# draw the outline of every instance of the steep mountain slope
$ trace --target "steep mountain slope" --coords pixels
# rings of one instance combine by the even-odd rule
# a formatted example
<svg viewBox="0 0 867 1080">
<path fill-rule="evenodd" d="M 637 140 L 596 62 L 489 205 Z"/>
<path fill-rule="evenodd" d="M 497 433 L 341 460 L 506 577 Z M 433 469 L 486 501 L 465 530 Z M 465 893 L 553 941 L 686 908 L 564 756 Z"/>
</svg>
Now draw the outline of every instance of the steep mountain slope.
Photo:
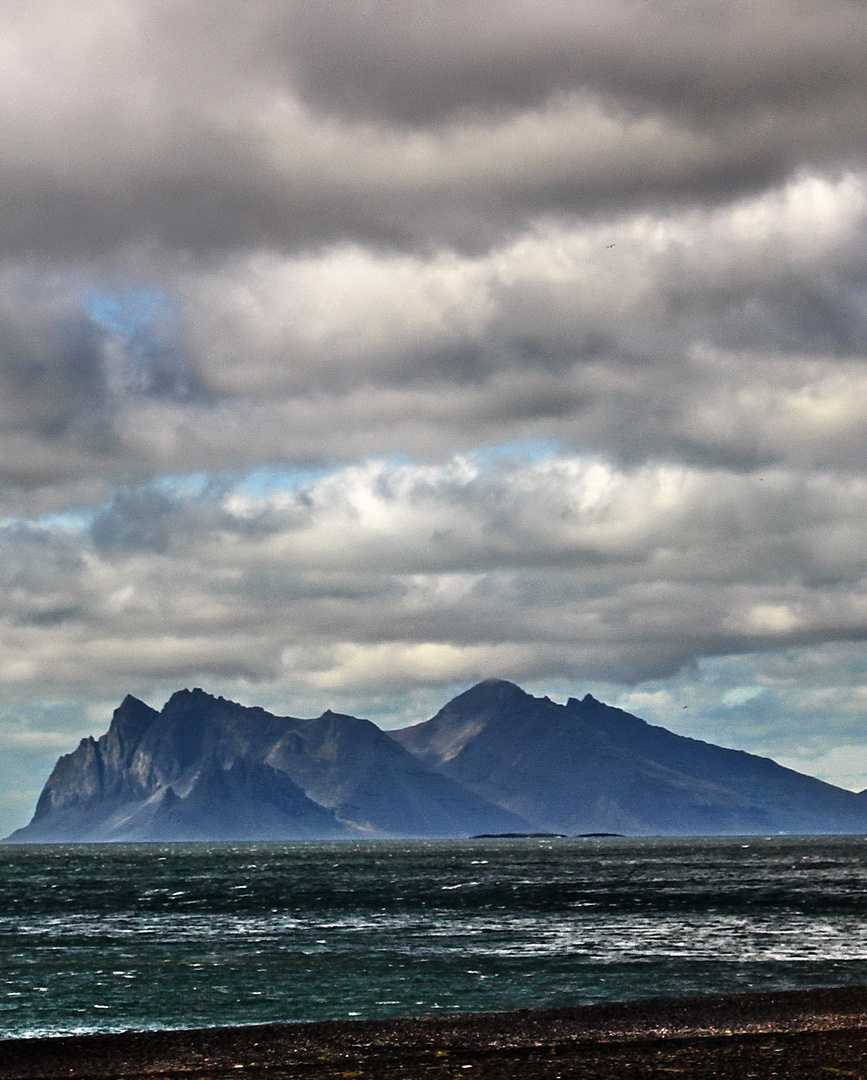
<svg viewBox="0 0 867 1080">
<path fill-rule="evenodd" d="M 349 831 L 331 812 L 308 798 L 300 787 L 282 773 L 264 764 L 239 757 L 226 769 L 215 756 L 206 761 L 186 797 L 180 799 L 171 787 L 167 788 L 148 831 L 174 840 L 261 840 L 341 838 Z"/>
<path fill-rule="evenodd" d="M 40 797 L 32 822 L 9 838 L 18 841 L 229 839 L 290 839 L 377 836 L 459 836 L 482 831 L 500 831 L 527 828 L 526 822 L 426 767 L 369 721 L 328 713 L 314 720 L 279 717 L 192 689 L 175 693 L 160 712 L 129 696 L 115 712 L 109 731 L 98 740 L 85 739 L 73 753 L 60 758 Z"/>
<path fill-rule="evenodd" d="M 635 834 L 709 834 L 776 832 L 867 832 L 867 806 L 857 795 L 784 768 L 764 758 L 682 737 L 586 696 L 583 700 L 570 699 L 565 706 L 533 697 L 509 682 L 488 680 L 456 698 L 430 720 L 391 735 L 425 763 L 495 803 L 513 810 L 541 829 L 570 832 L 614 831 Z"/>
<path fill-rule="evenodd" d="M 528 823 L 513 813 L 496 807 L 458 784 L 427 768 L 371 722 L 331 712 L 306 722 L 279 740 L 264 760 L 289 775 L 316 801 L 333 809 L 341 820 L 350 821 L 367 832 L 403 836 L 457 836 L 486 831 L 527 830 Z"/>
</svg>

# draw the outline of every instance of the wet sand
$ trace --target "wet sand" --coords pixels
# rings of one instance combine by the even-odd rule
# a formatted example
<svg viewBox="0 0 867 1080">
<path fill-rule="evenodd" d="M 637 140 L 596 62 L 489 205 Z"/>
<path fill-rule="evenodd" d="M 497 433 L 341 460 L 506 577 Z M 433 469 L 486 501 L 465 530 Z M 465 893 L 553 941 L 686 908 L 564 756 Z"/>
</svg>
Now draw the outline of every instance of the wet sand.
<svg viewBox="0 0 867 1080">
<path fill-rule="evenodd" d="M 244 1077 L 265 1080 L 326 1080 L 349 1077 L 383 1080 L 469 1077 L 481 1080 L 580 1078 L 730 1078 L 734 1080 L 800 1077 L 867 1077 L 867 988 L 845 988 L 707 998 L 631 1002 L 550 1010 L 378 1021 L 349 1021 L 0 1041 L 0 1080 L 98 1080 L 126 1077 L 196 1077 L 208 1080 Z"/>
</svg>

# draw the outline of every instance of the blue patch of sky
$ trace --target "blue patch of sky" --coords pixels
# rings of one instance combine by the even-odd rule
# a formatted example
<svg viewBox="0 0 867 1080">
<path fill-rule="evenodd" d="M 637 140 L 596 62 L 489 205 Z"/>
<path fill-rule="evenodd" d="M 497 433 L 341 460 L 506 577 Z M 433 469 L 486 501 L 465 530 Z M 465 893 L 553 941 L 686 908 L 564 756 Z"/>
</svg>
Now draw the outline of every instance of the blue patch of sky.
<svg viewBox="0 0 867 1080">
<path fill-rule="evenodd" d="M 90 527 L 97 511 L 95 508 L 78 508 L 61 512 L 41 515 L 35 519 L 35 524 L 48 528 L 55 528 L 70 531 L 83 531 Z"/>
<path fill-rule="evenodd" d="M 214 474 L 211 481 L 214 486 L 257 497 L 262 497 L 311 485 L 346 468 L 344 462 L 318 465 L 264 465 L 243 475 L 235 473 Z M 560 450 L 553 442 L 534 441 L 521 443 L 517 442 L 474 449 L 467 452 L 469 456 L 476 460 L 483 466 L 492 467 L 502 463 L 526 464 L 557 456 Z M 397 468 L 418 465 L 421 461 L 402 453 L 394 453 L 384 459 L 387 465 Z M 172 478 L 172 482 L 178 482 L 181 478 Z"/>
<path fill-rule="evenodd" d="M 722 694 L 721 701 L 724 706 L 730 708 L 737 708 L 755 699 L 766 692 L 765 687 L 740 685 L 734 687 Z"/>
<path fill-rule="evenodd" d="M 83 298 L 89 317 L 99 326 L 111 333 L 131 341 L 144 332 L 171 324 L 176 318 L 175 308 L 168 295 L 162 290 L 137 290 L 119 291 L 94 289 L 86 292 Z"/>
<path fill-rule="evenodd" d="M 548 440 L 527 440 L 499 444 L 492 446 L 477 448 L 468 453 L 482 465 L 495 465 L 503 463 L 530 464 L 557 456 L 562 452 L 560 447 L 555 442 Z"/>
<path fill-rule="evenodd" d="M 166 474 L 152 478 L 143 486 L 154 488 L 179 501 L 206 498 L 210 493 L 223 495 L 233 492 L 259 498 L 307 487 L 346 467 L 342 464 L 316 465 L 265 465 L 245 473 L 229 470 L 211 473 L 200 471 L 187 474 Z M 537 440 L 484 447 L 468 451 L 468 455 L 484 467 L 493 468 L 505 464 L 529 464 L 557 456 L 561 450 L 552 442 Z M 0 527 L 9 527 L 25 523 L 37 526 L 75 531 L 86 531 L 93 524 L 94 518 L 110 506 L 111 499 L 91 507 L 80 506 L 30 517 L 7 517 L 0 519 Z M 420 462 L 404 454 L 392 454 L 386 460 L 388 464 L 395 467 L 411 466 Z M 126 315 L 119 311 L 117 319 L 125 319 Z"/>
<path fill-rule="evenodd" d="M 308 486 L 339 470 L 336 466 L 305 467 L 273 466 L 264 466 L 241 477 L 232 486 L 233 491 L 255 497 L 264 497 L 284 491 L 293 490 Z"/>
<path fill-rule="evenodd" d="M 180 399 L 188 399 L 197 384 L 193 370 L 179 346 L 179 310 L 170 293 L 159 289 L 124 289 L 94 288 L 83 293 L 82 302 L 90 320 L 95 326 L 121 343 L 123 352 L 108 362 L 107 375 L 116 390 Z"/>
</svg>

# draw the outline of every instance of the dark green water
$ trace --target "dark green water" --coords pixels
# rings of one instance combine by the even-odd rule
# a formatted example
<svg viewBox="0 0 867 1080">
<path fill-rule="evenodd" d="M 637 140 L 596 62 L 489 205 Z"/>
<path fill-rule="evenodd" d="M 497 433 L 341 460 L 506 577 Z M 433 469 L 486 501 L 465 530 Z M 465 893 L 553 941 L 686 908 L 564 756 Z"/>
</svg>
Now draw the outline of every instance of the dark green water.
<svg viewBox="0 0 867 1080">
<path fill-rule="evenodd" d="M 867 839 L 826 837 L 689 840 L 598 840 L 0 847 L 0 1036 L 497 1010 L 633 998 L 867 983 Z"/>
</svg>

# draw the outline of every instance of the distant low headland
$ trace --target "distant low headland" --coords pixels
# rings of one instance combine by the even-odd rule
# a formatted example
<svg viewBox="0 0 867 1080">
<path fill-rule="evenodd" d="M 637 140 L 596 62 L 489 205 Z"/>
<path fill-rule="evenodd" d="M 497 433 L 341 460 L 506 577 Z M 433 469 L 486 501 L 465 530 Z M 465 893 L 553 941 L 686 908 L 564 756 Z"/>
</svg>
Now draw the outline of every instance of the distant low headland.
<svg viewBox="0 0 867 1080">
<path fill-rule="evenodd" d="M 504 833 L 483 833 L 474 835 L 471 839 L 534 839 L 557 838 L 564 839 L 569 838 L 569 834 L 553 832 L 508 832 Z M 586 838 L 609 838 L 624 837 L 626 834 L 607 832 L 592 832 L 590 833 L 579 833 L 571 838 L 577 839 Z"/>
</svg>

